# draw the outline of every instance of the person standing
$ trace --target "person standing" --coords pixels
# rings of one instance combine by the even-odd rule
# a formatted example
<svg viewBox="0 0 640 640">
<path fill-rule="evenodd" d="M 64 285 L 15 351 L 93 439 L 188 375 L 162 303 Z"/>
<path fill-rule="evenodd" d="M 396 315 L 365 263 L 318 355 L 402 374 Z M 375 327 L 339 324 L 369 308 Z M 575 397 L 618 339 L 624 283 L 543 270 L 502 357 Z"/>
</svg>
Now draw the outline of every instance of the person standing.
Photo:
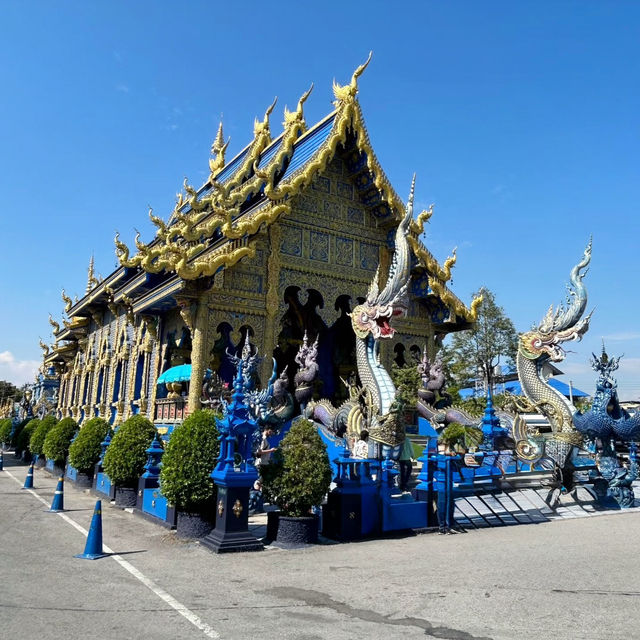
<svg viewBox="0 0 640 640">
<path fill-rule="evenodd" d="M 411 440 L 406 436 L 399 456 L 399 469 L 400 473 L 399 480 L 399 487 L 402 492 L 409 492 L 409 482 L 411 478 L 413 463 L 413 448 Z"/>
</svg>

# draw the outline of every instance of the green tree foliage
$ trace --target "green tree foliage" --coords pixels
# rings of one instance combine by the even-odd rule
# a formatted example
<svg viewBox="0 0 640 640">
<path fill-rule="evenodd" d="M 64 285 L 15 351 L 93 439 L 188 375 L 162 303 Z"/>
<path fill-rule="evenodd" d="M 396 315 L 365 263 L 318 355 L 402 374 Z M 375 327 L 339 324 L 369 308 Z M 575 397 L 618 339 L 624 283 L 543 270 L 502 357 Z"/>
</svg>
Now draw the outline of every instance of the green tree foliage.
<svg viewBox="0 0 640 640">
<path fill-rule="evenodd" d="M 477 447 L 482 442 L 483 436 L 482 430 L 477 427 L 461 425 L 460 423 L 452 422 L 444 429 L 439 438 L 439 442 L 446 444 L 452 450 L 457 450 L 461 449 L 466 451 L 471 447 Z"/>
<path fill-rule="evenodd" d="M 139 415 L 134 415 L 124 422 L 115 433 L 105 454 L 102 466 L 112 482 L 117 486 L 135 488 L 139 478 L 143 471 L 147 456 L 146 451 L 156 434 L 156 430 L 152 423 L 144 417 Z"/>
<path fill-rule="evenodd" d="M 7 398 L 13 398 L 15 402 L 19 402 L 23 396 L 23 391 L 8 381 L 0 380 L 0 402 L 4 401 Z"/>
<path fill-rule="evenodd" d="M 78 430 L 78 425 L 72 418 L 68 417 L 63 419 L 50 429 L 44 441 L 43 452 L 48 459 L 53 459 L 57 465 L 63 466 L 66 462 L 71 442 Z"/>
<path fill-rule="evenodd" d="M 31 437 L 37 428 L 40 424 L 41 420 L 34 418 L 28 422 L 22 430 L 16 442 L 16 450 L 21 451 L 25 451 L 29 450 Z"/>
<path fill-rule="evenodd" d="M 393 362 L 391 376 L 397 391 L 396 400 L 400 401 L 403 407 L 409 410 L 413 410 L 416 406 L 418 397 L 417 393 L 422 383 L 420 375 L 415 364 L 408 364 L 402 367 L 399 366 Z"/>
<path fill-rule="evenodd" d="M 483 300 L 479 307 L 477 321 L 471 329 L 453 334 L 450 345 L 442 350 L 441 355 L 450 382 L 460 388 L 470 386 L 479 376 L 492 387 L 494 380 L 494 369 L 503 357 L 506 364 L 512 364 L 515 359 L 517 351 L 517 334 L 513 323 L 507 316 L 503 308 L 497 305 L 494 294 L 486 288 L 481 288 L 475 295 L 483 295 Z"/>
<path fill-rule="evenodd" d="M 210 409 L 196 411 L 187 417 L 182 424 L 177 426 L 172 433 L 163 456 L 160 480 L 162 493 L 172 505 L 181 511 L 199 512 L 213 496 L 215 490 L 210 475 L 215 465 L 219 452 L 218 430 L 216 426 L 215 418 L 220 416 Z"/>
<path fill-rule="evenodd" d="M 9 418 L 0 420 L 0 443 L 8 445 L 10 442 L 10 438 L 12 427 L 12 420 Z"/>
<path fill-rule="evenodd" d="M 69 451 L 69 463 L 80 472 L 86 474 L 92 474 L 94 468 L 99 459 L 101 452 L 101 443 L 111 431 L 111 425 L 105 420 L 98 417 L 94 417 L 83 424 L 76 438 L 71 444 Z"/>
<path fill-rule="evenodd" d="M 57 423 L 57 420 L 54 416 L 50 415 L 42 419 L 37 427 L 31 436 L 29 447 L 30 450 L 33 455 L 42 455 L 45 439 L 49 432 Z"/>
<path fill-rule="evenodd" d="M 283 439 L 277 452 L 276 461 L 278 472 L 272 480 L 273 489 L 277 503 L 284 515 L 296 517 L 309 515 L 311 507 L 320 504 L 328 490 L 332 477 L 332 472 L 326 448 L 313 423 L 307 420 L 297 420 Z"/>
</svg>

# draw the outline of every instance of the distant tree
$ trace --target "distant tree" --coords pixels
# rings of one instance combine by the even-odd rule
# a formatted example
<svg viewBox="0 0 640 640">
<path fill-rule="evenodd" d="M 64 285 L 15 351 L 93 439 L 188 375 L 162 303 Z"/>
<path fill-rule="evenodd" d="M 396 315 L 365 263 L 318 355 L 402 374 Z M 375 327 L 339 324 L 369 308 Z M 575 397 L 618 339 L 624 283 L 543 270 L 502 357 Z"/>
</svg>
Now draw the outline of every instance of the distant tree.
<svg viewBox="0 0 640 640">
<path fill-rule="evenodd" d="M 8 381 L 0 380 L 0 402 L 8 398 L 13 398 L 17 402 L 21 400 L 23 395 L 23 391 Z"/>
<path fill-rule="evenodd" d="M 517 350 L 517 334 L 513 323 L 506 314 L 503 308 L 496 303 L 495 296 L 491 291 L 483 287 L 475 295 L 483 295 L 483 300 L 478 309 L 477 321 L 471 329 L 453 334 L 449 345 L 443 348 L 441 355 L 450 382 L 459 388 L 471 386 L 476 379 L 480 378 L 493 389 L 495 376 L 494 371 L 502 359 L 507 364 L 513 364 Z"/>
</svg>

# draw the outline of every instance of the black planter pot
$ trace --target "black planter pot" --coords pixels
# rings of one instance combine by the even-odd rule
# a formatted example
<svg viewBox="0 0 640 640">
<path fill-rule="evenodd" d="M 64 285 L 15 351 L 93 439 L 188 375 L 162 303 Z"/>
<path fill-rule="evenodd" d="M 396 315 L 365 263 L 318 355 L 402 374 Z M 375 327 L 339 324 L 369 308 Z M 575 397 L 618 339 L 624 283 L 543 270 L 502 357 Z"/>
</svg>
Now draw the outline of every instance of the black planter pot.
<svg viewBox="0 0 640 640">
<path fill-rule="evenodd" d="M 55 464 L 51 473 L 56 477 L 65 476 L 65 466 L 61 466 L 57 464 Z"/>
<path fill-rule="evenodd" d="M 265 539 L 269 541 L 273 541 L 277 539 L 279 522 L 280 515 L 280 511 L 267 511 L 267 528 L 266 532 Z"/>
<path fill-rule="evenodd" d="M 276 540 L 281 543 L 304 544 L 318 543 L 318 518 L 316 515 L 305 517 L 292 517 L 279 515 L 278 522 L 277 536 Z"/>
<path fill-rule="evenodd" d="M 135 489 L 128 487 L 122 487 L 116 486 L 115 491 L 115 505 L 122 508 L 135 507 L 137 498 L 137 492 Z"/>
<path fill-rule="evenodd" d="M 177 514 L 176 535 L 180 538 L 202 538 L 208 535 L 212 530 L 214 526 L 214 519 L 209 513 L 194 513 L 178 510 Z"/>
<path fill-rule="evenodd" d="M 93 474 L 89 475 L 90 474 L 82 473 L 78 472 L 75 482 L 75 485 L 80 488 L 91 488 L 93 483 Z"/>
</svg>

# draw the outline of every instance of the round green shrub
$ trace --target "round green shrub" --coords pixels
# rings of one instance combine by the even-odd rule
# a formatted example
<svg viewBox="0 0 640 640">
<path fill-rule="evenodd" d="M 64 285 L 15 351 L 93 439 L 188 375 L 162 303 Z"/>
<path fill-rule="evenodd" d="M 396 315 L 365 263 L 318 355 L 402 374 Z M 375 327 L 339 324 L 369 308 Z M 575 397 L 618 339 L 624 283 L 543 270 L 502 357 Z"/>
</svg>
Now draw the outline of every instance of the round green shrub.
<svg viewBox="0 0 640 640">
<path fill-rule="evenodd" d="M 285 516 L 299 517 L 309 515 L 312 507 L 321 503 L 328 489 L 332 479 L 332 472 L 326 448 L 313 423 L 303 419 L 294 423 L 281 443 L 276 456 L 277 472 L 271 480 L 273 493 L 276 497 L 276 502 Z"/>
<path fill-rule="evenodd" d="M 72 418 L 68 417 L 63 419 L 50 429 L 44 441 L 43 452 L 48 459 L 54 460 L 55 464 L 62 466 L 65 464 L 68 454 L 70 444 L 78 429 L 77 423 Z"/>
<path fill-rule="evenodd" d="M 467 450 L 471 447 L 477 447 L 483 441 L 483 434 L 480 428 L 473 426 L 464 425 L 456 422 L 452 422 L 443 430 L 439 437 L 439 442 L 443 443 L 452 450 Z"/>
<path fill-rule="evenodd" d="M 12 422 L 11 418 L 7 418 L 0 421 L 0 442 L 6 445 L 10 444 L 10 438 L 12 427 Z"/>
<path fill-rule="evenodd" d="M 34 418 L 28 422 L 22 430 L 16 442 L 16 450 L 23 451 L 23 452 L 29 450 L 30 441 L 33 434 L 37 428 L 40 424 L 41 420 Z"/>
<path fill-rule="evenodd" d="M 196 411 L 186 418 L 184 422 L 175 428 L 171 435 L 163 456 L 160 476 L 161 490 L 169 503 L 181 511 L 199 512 L 213 496 L 215 489 L 210 477 L 218 456 L 219 450 L 218 432 L 215 419 L 218 414 L 211 410 L 206 409 Z"/>
<path fill-rule="evenodd" d="M 111 427 L 109 423 L 102 418 L 96 417 L 89 420 L 81 426 L 79 433 L 75 439 L 71 444 L 69 450 L 69 461 L 71 465 L 81 473 L 87 474 L 91 474 L 100 457 L 101 451 L 101 443 L 111 431 Z"/>
<path fill-rule="evenodd" d="M 50 415 L 42 419 L 31 436 L 29 445 L 29 449 L 33 455 L 42 455 L 45 439 L 49 432 L 57 423 L 57 420 L 54 416 Z"/>
<path fill-rule="evenodd" d="M 151 443 L 156 433 L 156 429 L 150 421 L 141 415 L 134 415 L 124 422 L 115 433 L 106 451 L 103 462 L 103 467 L 113 484 L 120 487 L 136 488 L 139 477 L 143 470 L 147 457 L 146 450 Z"/>
</svg>

